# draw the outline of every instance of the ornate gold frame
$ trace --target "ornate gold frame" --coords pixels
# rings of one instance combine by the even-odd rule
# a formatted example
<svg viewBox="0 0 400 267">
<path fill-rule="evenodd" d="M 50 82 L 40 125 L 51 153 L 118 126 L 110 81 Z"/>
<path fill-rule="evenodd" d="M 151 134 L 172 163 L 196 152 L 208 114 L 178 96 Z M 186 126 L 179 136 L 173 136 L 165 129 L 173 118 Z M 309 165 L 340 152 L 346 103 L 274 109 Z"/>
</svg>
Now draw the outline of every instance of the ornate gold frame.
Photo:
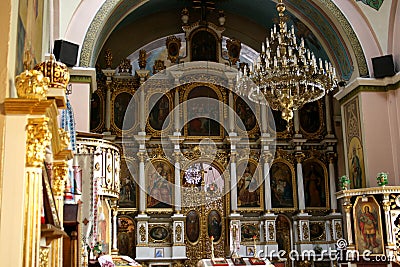
<svg viewBox="0 0 400 267">
<path fill-rule="evenodd" d="M 299 123 L 300 132 L 301 132 L 304 138 L 311 139 L 318 139 L 323 138 L 323 134 L 325 129 L 325 113 L 324 106 L 322 102 L 322 100 L 319 100 L 317 101 L 319 114 L 320 124 L 319 128 L 314 132 L 308 132 L 303 129 L 300 122 Z"/>
<path fill-rule="evenodd" d="M 325 222 L 321 221 L 310 221 L 310 241 L 325 241 L 326 239 L 326 233 Z M 312 238 L 311 235 L 311 227 L 314 223 L 320 227 L 322 227 L 323 231 L 318 237 Z"/>
<path fill-rule="evenodd" d="M 263 170 L 259 169 L 258 173 L 253 175 L 256 175 L 256 178 L 259 184 L 259 188 L 260 196 L 259 194 L 260 202 L 260 207 L 239 207 L 238 203 L 238 211 L 247 212 L 256 212 L 263 211 L 264 209 L 264 188 L 262 180 L 262 171 Z M 243 159 L 238 161 L 236 165 L 236 169 L 238 170 L 240 165 L 243 164 L 250 163 L 248 164 L 253 164 L 255 167 L 255 171 L 257 171 L 257 167 L 258 163 L 255 159 L 251 158 L 247 159 Z M 237 177 L 237 183 L 236 188 L 238 185 L 239 181 L 239 177 Z M 237 191 L 238 192 L 236 198 L 238 199 L 239 196 L 239 192 Z M 238 202 L 239 203 L 239 200 L 237 200 Z"/>
<path fill-rule="evenodd" d="M 136 127 L 138 123 L 138 118 L 137 114 L 138 114 L 136 105 L 138 102 L 133 93 L 132 95 L 132 89 L 127 88 L 123 88 L 123 89 L 116 91 L 113 92 L 111 97 L 110 110 L 111 114 L 110 119 L 110 126 L 112 130 L 114 130 L 118 137 L 120 137 L 125 133 L 131 133 Z M 134 116 L 134 120 L 133 124 L 131 128 L 127 130 L 123 130 L 119 128 L 118 127 L 114 122 L 114 106 L 116 97 L 122 93 L 127 93 L 131 95 L 132 97 L 130 101 L 134 100 L 135 102 L 135 106 L 134 106 L 136 113 L 135 111 L 132 115 Z M 126 108 L 125 112 L 128 110 Z"/>
<path fill-rule="evenodd" d="M 257 117 L 260 117 L 260 106 L 254 103 L 254 115 L 256 120 L 255 126 L 251 129 L 247 131 L 245 130 L 240 129 L 240 128 L 235 118 L 235 122 L 236 130 L 239 135 L 246 135 L 246 134 L 250 137 L 260 132 L 260 126 L 258 120 L 257 122 Z M 238 118 L 239 117 L 236 111 L 237 105 L 237 100 L 240 96 L 236 94 L 234 96 L 234 111 Z M 244 100 L 242 101 L 248 105 L 248 103 Z M 253 109 L 251 109 L 252 110 L 253 112 Z"/>
<path fill-rule="evenodd" d="M 147 192 L 148 182 L 148 173 L 150 168 L 155 166 L 158 163 L 168 164 L 169 165 L 171 169 L 173 174 L 174 174 L 174 167 L 167 159 L 163 158 L 158 158 L 152 160 L 146 164 L 145 169 L 145 177 L 146 185 L 145 183 L 146 189 L 146 213 L 153 214 L 169 214 L 173 212 L 174 202 L 174 188 L 172 188 L 171 193 L 171 207 L 165 208 L 154 208 L 148 207 L 148 196 L 149 196 Z M 174 177 L 169 177 L 168 181 L 172 184 L 174 184 Z"/>
<path fill-rule="evenodd" d="M 272 208 L 272 211 L 277 212 L 293 211 L 297 210 L 298 205 L 297 194 L 297 184 L 296 173 L 294 169 L 293 164 L 287 160 L 279 157 L 280 158 L 275 159 L 271 165 L 270 171 L 274 163 L 281 163 L 286 164 L 289 168 L 291 172 L 292 180 L 292 187 L 293 203 L 293 207 L 287 208 L 286 207 Z"/>
<path fill-rule="evenodd" d="M 194 35 L 199 32 L 204 31 L 205 31 L 211 34 L 215 37 L 216 43 L 216 52 L 215 50 L 217 62 L 219 62 L 220 56 L 219 56 L 221 52 L 221 48 L 220 46 L 221 40 L 214 30 L 209 28 L 210 27 L 198 27 L 198 28 L 190 32 L 190 34 L 188 38 L 188 42 L 190 43 L 190 50 L 186 52 L 189 55 L 190 59 L 191 62 L 193 57 L 192 52 L 192 44 L 193 44 L 192 40 Z"/>
<path fill-rule="evenodd" d="M 157 247 L 158 246 L 162 243 L 171 243 L 171 237 L 172 235 L 171 230 L 168 224 L 160 223 L 149 223 L 148 228 L 148 238 L 149 242 L 157 243 Z M 157 240 L 152 238 L 150 233 L 152 229 L 157 228 L 159 227 L 164 228 L 168 233 L 168 235 L 164 238 L 161 240 Z"/>
<path fill-rule="evenodd" d="M 191 83 L 183 85 L 180 90 L 183 90 L 184 93 L 182 101 L 184 105 L 183 109 L 184 111 L 184 121 L 188 120 L 187 113 L 188 115 L 188 108 L 187 103 L 188 97 L 191 91 L 196 88 L 202 86 L 207 87 L 214 91 L 218 97 L 217 101 L 219 101 L 219 122 L 223 122 L 225 112 L 220 102 L 225 103 L 226 98 L 222 92 L 222 88 L 219 86 L 210 83 L 196 82 L 195 83 Z M 188 122 L 184 126 L 184 133 L 185 139 L 190 140 L 201 140 L 205 138 L 216 139 L 224 139 L 224 130 L 222 126 L 223 125 L 219 125 L 219 136 L 192 136 L 188 135 Z M 191 98 L 194 99 L 196 98 Z"/>
<path fill-rule="evenodd" d="M 257 232 L 256 237 L 256 242 L 257 240 L 259 241 L 261 240 L 260 231 L 260 222 L 243 222 L 241 225 L 241 236 L 240 234 L 241 242 L 239 243 L 246 245 L 253 245 L 254 243 L 253 237 L 249 238 L 242 238 L 243 233 L 242 232 L 242 228 L 246 226 L 253 226 L 256 228 Z"/>
<path fill-rule="evenodd" d="M 309 162 L 313 162 L 321 166 L 323 170 L 324 174 L 324 178 L 325 194 L 325 203 L 326 203 L 325 207 L 307 207 L 306 205 L 306 210 L 312 211 L 315 210 L 329 210 L 330 206 L 330 202 L 329 179 L 328 171 L 325 165 L 322 161 L 317 158 L 311 158 L 304 160 L 302 164 Z M 303 187 L 305 182 L 304 175 L 305 175 L 303 172 Z"/>
<path fill-rule="evenodd" d="M 151 93 L 146 95 L 145 104 L 145 111 L 146 109 L 148 115 L 150 115 L 149 103 L 152 96 L 157 95 L 155 94 L 160 94 L 167 97 L 169 104 L 169 111 L 168 115 L 170 116 L 170 120 L 169 123 L 165 129 L 161 130 L 157 130 L 153 128 L 150 124 L 149 120 L 149 116 L 147 116 L 146 123 L 146 132 L 150 133 L 153 136 L 158 137 L 167 132 L 170 130 L 173 124 L 173 117 L 171 112 L 174 108 L 173 98 L 172 97 L 169 90 L 167 93 L 163 93 L 163 91 L 161 90 L 156 90 Z"/>
</svg>

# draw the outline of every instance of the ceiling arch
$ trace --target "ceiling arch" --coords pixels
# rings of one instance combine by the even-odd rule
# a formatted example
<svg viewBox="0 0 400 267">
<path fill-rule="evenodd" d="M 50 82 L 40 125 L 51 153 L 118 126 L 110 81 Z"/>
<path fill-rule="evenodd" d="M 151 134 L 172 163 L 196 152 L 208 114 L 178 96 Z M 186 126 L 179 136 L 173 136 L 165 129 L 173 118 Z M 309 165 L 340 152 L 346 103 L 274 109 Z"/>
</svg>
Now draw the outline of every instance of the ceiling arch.
<svg viewBox="0 0 400 267">
<path fill-rule="evenodd" d="M 113 48 L 114 59 L 121 59 L 126 57 L 134 51 L 150 42 L 165 36 L 181 33 L 180 11 L 185 7 L 191 7 L 191 0 L 150 0 L 146 1 L 134 0 L 107 0 L 98 11 L 88 30 L 83 43 L 80 58 L 80 66 L 94 66 L 101 58 L 102 51 L 107 46 Z M 367 64 L 360 44 L 349 23 L 341 12 L 331 0 L 323 0 L 318 2 L 324 4 L 323 9 L 315 5 L 313 1 L 299 0 L 287 0 L 286 3 L 294 24 L 301 23 L 310 29 L 310 33 L 316 37 L 318 43 L 322 44 L 323 51 L 339 71 L 342 79 L 349 79 L 355 69 L 362 76 L 368 74 Z M 217 1 L 216 8 L 224 10 L 227 18 L 224 35 L 230 38 L 236 38 L 256 50 L 260 50 L 259 44 L 266 36 L 273 23 L 273 19 L 277 14 L 273 0 L 255 0 L 249 1 L 233 0 Z M 341 36 L 330 19 L 335 17 L 343 29 L 347 36 Z M 196 12 L 190 9 L 191 17 L 196 17 Z M 346 44 L 345 40 L 350 43 L 350 47 Z M 210 20 L 214 19 L 210 15 Z"/>
</svg>

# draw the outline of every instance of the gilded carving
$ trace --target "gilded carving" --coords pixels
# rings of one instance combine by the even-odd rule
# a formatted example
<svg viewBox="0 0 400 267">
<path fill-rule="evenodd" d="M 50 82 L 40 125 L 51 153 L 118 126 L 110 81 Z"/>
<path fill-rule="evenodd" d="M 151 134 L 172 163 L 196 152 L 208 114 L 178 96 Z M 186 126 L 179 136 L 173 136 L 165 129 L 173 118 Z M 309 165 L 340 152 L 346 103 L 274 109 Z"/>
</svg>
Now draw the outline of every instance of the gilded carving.
<svg viewBox="0 0 400 267">
<path fill-rule="evenodd" d="M 17 90 L 18 97 L 22 98 L 42 100 L 47 99 L 48 86 L 50 81 L 49 78 L 45 77 L 42 72 L 35 70 L 30 71 L 26 70 L 16 77 L 15 82 Z"/>
<path fill-rule="evenodd" d="M 146 240 L 146 229 L 144 225 L 142 224 L 139 229 L 140 240 L 141 242 L 145 242 Z"/>
<path fill-rule="evenodd" d="M 181 242 L 182 240 L 182 228 L 181 224 L 178 224 L 176 227 L 176 240 L 177 242 Z"/>
<path fill-rule="evenodd" d="M 52 187 L 53 191 L 56 196 L 63 196 L 64 193 L 66 180 L 68 176 L 68 164 L 65 162 L 54 162 L 53 164 L 53 168 L 54 174 L 52 182 Z"/>
<path fill-rule="evenodd" d="M 49 248 L 47 247 L 40 247 L 39 256 L 39 267 L 48 267 L 49 261 Z"/>
<path fill-rule="evenodd" d="M 303 222 L 302 226 L 303 238 L 305 240 L 309 239 L 309 231 L 308 226 L 306 222 Z"/>
<path fill-rule="evenodd" d="M 34 70 L 41 71 L 46 78 L 47 76 L 49 80 L 49 84 L 48 86 L 52 88 L 56 88 L 66 90 L 66 88 L 69 82 L 70 78 L 70 76 L 68 68 L 64 63 L 59 62 L 55 60 L 54 55 L 50 54 L 50 59 L 45 61 L 38 64 L 34 67 Z"/>
<path fill-rule="evenodd" d="M 28 119 L 28 124 L 26 128 L 27 137 L 26 140 L 26 167 L 38 167 L 42 165 L 45 158 L 45 149 L 50 143 L 52 136 L 50 130 L 49 132 L 49 127 L 48 123 L 50 118 L 44 117 L 42 118 L 36 118 Z"/>
<path fill-rule="evenodd" d="M 112 63 L 113 57 L 111 49 L 106 49 L 105 52 L 105 58 L 106 64 L 106 68 L 110 68 L 112 67 Z"/>
<path fill-rule="evenodd" d="M 336 222 L 335 224 L 335 228 L 336 238 L 339 239 L 343 238 L 342 229 L 342 227 L 340 222 Z"/>
<path fill-rule="evenodd" d="M 179 54 L 181 46 L 181 40 L 175 36 L 169 36 L 166 40 L 166 44 L 168 55 L 167 59 L 171 61 L 171 63 L 176 63 L 179 57 Z"/>
<path fill-rule="evenodd" d="M 268 226 L 269 238 L 269 240 L 274 240 L 274 230 L 275 232 L 274 226 L 272 222 L 270 222 Z"/>
<path fill-rule="evenodd" d="M 140 69 L 145 69 L 147 62 L 146 57 L 147 59 L 147 54 L 145 50 L 141 49 L 139 52 L 139 57 L 138 62 Z"/>
<path fill-rule="evenodd" d="M 61 149 L 61 150 L 68 149 L 68 148 L 70 144 L 70 138 L 69 133 L 62 128 L 58 128 L 60 129 L 58 130 L 61 141 L 60 143 Z"/>
</svg>

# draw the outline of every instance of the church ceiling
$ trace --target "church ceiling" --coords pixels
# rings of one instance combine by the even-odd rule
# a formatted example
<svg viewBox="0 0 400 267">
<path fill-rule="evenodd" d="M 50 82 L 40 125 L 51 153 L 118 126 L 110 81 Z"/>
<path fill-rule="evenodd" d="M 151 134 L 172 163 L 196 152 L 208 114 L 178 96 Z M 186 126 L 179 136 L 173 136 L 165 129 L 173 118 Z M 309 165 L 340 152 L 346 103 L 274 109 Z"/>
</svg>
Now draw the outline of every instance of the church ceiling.
<svg viewBox="0 0 400 267">
<path fill-rule="evenodd" d="M 183 8 L 188 7 L 190 14 L 190 23 L 199 19 L 199 11 L 191 8 L 192 4 L 190 0 L 150 0 L 146 1 L 132 0 L 108 0 L 97 14 L 88 31 L 82 48 L 81 61 L 81 66 L 94 66 L 96 62 L 104 66 L 103 55 L 105 49 L 110 48 L 113 52 L 116 65 L 121 60 L 147 44 L 162 37 L 182 33 L 180 13 Z M 320 8 L 313 5 L 312 1 L 298 0 L 285 1 L 291 19 L 289 23 L 294 24 L 297 32 L 306 39 L 307 44 L 316 55 L 323 58 L 328 58 L 327 53 L 332 62 L 336 62 L 342 78 L 346 79 L 350 77 L 354 69 L 349 50 L 345 46 L 342 38 L 327 15 Z M 226 18 L 224 37 L 240 39 L 241 42 L 258 51 L 260 50 L 260 44 L 269 32 L 277 13 L 275 7 L 276 3 L 270 0 L 253 0 L 249 1 L 237 0 L 216 0 L 215 11 L 209 14 L 207 19 L 216 23 L 218 10 L 224 10 Z M 330 0 L 321 0 L 340 21 L 346 32 L 352 46 L 360 73 L 365 73 L 367 70 L 364 56 L 358 41 L 353 31 L 341 12 Z"/>
</svg>

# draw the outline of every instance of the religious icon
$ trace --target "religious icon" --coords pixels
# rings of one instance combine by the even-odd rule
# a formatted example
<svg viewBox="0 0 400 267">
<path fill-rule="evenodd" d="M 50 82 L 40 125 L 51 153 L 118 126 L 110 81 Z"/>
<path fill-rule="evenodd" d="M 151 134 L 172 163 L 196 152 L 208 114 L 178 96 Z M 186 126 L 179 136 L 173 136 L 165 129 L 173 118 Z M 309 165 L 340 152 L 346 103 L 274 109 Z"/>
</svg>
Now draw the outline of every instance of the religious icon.
<svg viewBox="0 0 400 267">
<path fill-rule="evenodd" d="M 168 229 L 164 228 L 166 227 L 159 226 L 158 226 L 151 228 L 151 230 L 149 232 L 150 237 L 155 241 L 161 241 L 167 238 L 169 234 Z"/>
<path fill-rule="evenodd" d="M 198 86 L 191 90 L 188 96 L 189 103 L 190 103 L 187 107 L 187 117 L 188 121 L 187 131 L 188 135 L 193 136 L 220 136 L 219 113 L 219 103 L 217 94 L 210 87 L 204 86 Z M 203 101 L 204 97 L 210 100 Z M 199 100 L 195 99 L 200 97 L 203 99 Z"/>
<path fill-rule="evenodd" d="M 320 116 L 319 102 L 317 101 L 313 101 L 315 102 L 306 103 L 299 111 L 299 115 L 300 125 L 301 129 L 308 133 L 313 133 L 317 131 L 320 127 L 321 123 Z"/>
<path fill-rule="evenodd" d="M 239 174 L 243 174 L 239 177 L 238 182 L 238 190 L 237 188 L 238 196 L 238 207 L 260 207 L 260 190 L 259 180 L 257 176 L 259 172 L 256 172 L 256 166 L 253 162 L 246 162 L 239 164 L 238 171 Z"/>
<path fill-rule="evenodd" d="M 255 114 L 254 115 L 255 109 L 254 104 L 249 104 L 253 106 L 251 108 L 248 103 L 246 103 L 239 95 L 236 99 L 236 113 L 240 119 L 241 121 L 236 123 L 241 131 L 249 131 L 253 129 L 256 125 L 257 120 Z"/>
<path fill-rule="evenodd" d="M 135 230 L 134 223 L 132 218 L 127 216 L 119 216 L 118 219 L 118 229 L 117 240 L 119 252 L 122 255 L 126 255 L 130 257 L 135 258 Z"/>
<path fill-rule="evenodd" d="M 197 241 L 199 237 L 200 233 L 200 219 L 198 213 L 194 210 L 192 210 L 188 212 L 186 216 L 186 235 L 189 241 L 193 243 Z"/>
<path fill-rule="evenodd" d="M 172 187 L 171 182 L 173 175 L 173 168 L 168 162 L 160 161 L 154 161 L 154 167 L 151 165 L 149 169 L 148 174 L 148 185 L 147 208 L 170 208 L 172 203 Z"/>
<path fill-rule="evenodd" d="M 150 97 L 150 98 L 149 102 L 151 107 L 154 104 L 150 112 L 148 121 L 149 121 L 150 126 L 155 130 L 159 130 L 158 131 L 166 129 L 168 127 L 170 120 L 168 116 L 170 112 L 170 104 L 169 99 L 166 95 L 162 95 L 160 99 L 160 94 L 155 94 Z"/>
<path fill-rule="evenodd" d="M 131 102 L 132 96 L 130 93 L 124 92 L 122 92 L 117 95 L 116 96 L 113 102 L 113 122 L 116 127 L 121 130 L 127 130 L 132 128 L 133 127 L 134 119 L 134 113 L 135 113 L 133 109 L 134 105 L 129 103 Z"/>
<path fill-rule="evenodd" d="M 103 108 L 102 101 L 97 91 L 95 91 L 92 95 L 91 103 L 90 122 L 90 129 L 93 130 L 100 126 L 103 115 Z"/>
<path fill-rule="evenodd" d="M 163 258 L 164 256 L 164 249 L 162 248 L 156 248 L 155 251 L 155 258 Z"/>
<path fill-rule="evenodd" d="M 258 236 L 257 235 L 259 232 L 258 225 L 256 224 L 241 224 L 241 240 L 245 242 L 246 241 L 252 241 L 254 236 Z"/>
<path fill-rule="evenodd" d="M 120 181 L 120 196 L 118 202 L 120 207 L 136 208 L 136 184 L 135 180 L 133 176 L 136 175 L 135 170 L 132 168 L 128 168 L 127 163 L 125 160 L 121 160 Z"/>
<path fill-rule="evenodd" d="M 369 251 L 373 254 L 384 254 L 383 240 L 383 236 L 381 220 L 380 207 L 379 205 L 373 196 L 364 197 L 362 196 L 358 196 L 355 202 L 353 211 L 355 220 L 354 224 L 356 247 L 361 255 L 364 251 Z"/>
<path fill-rule="evenodd" d="M 356 189 L 365 187 L 365 177 L 364 168 L 363 155 L 363 151 L 360 140 L 356 137 L 353 137 L 350 142 L 350 144 L 348 150 L 348 156 L 349 176 L 351 184 L 351 188 Z"/>
<path fill-rule="evenodd" d="M 274 208 L 294 208 L 294 202 L 295 196 L 293 190 L 293 181 L 292 179 L 294 174 L 292 170 L 289 165 L 283 162 L 276 162 L 271 166 L 270 173 L 271 192 L 272 206 Z"/>
<path fill-rule="evenodd" d="M 317 162 L 308 160 L 303 163 L 304 186 L 305 196 L 305 201 L 306 207 L 326 207 L 326 186 L 325 173 L 323 167 Z"/>
<path fill-rule="evenodd" d="M 218 211 L 214 210 L 212 210 L 208 215 L 208 235 L 214 237 L 214 242 L 218 242 L 221 236 L 222 232 L 222 227 L 221 216 Z"/>
</svg>

